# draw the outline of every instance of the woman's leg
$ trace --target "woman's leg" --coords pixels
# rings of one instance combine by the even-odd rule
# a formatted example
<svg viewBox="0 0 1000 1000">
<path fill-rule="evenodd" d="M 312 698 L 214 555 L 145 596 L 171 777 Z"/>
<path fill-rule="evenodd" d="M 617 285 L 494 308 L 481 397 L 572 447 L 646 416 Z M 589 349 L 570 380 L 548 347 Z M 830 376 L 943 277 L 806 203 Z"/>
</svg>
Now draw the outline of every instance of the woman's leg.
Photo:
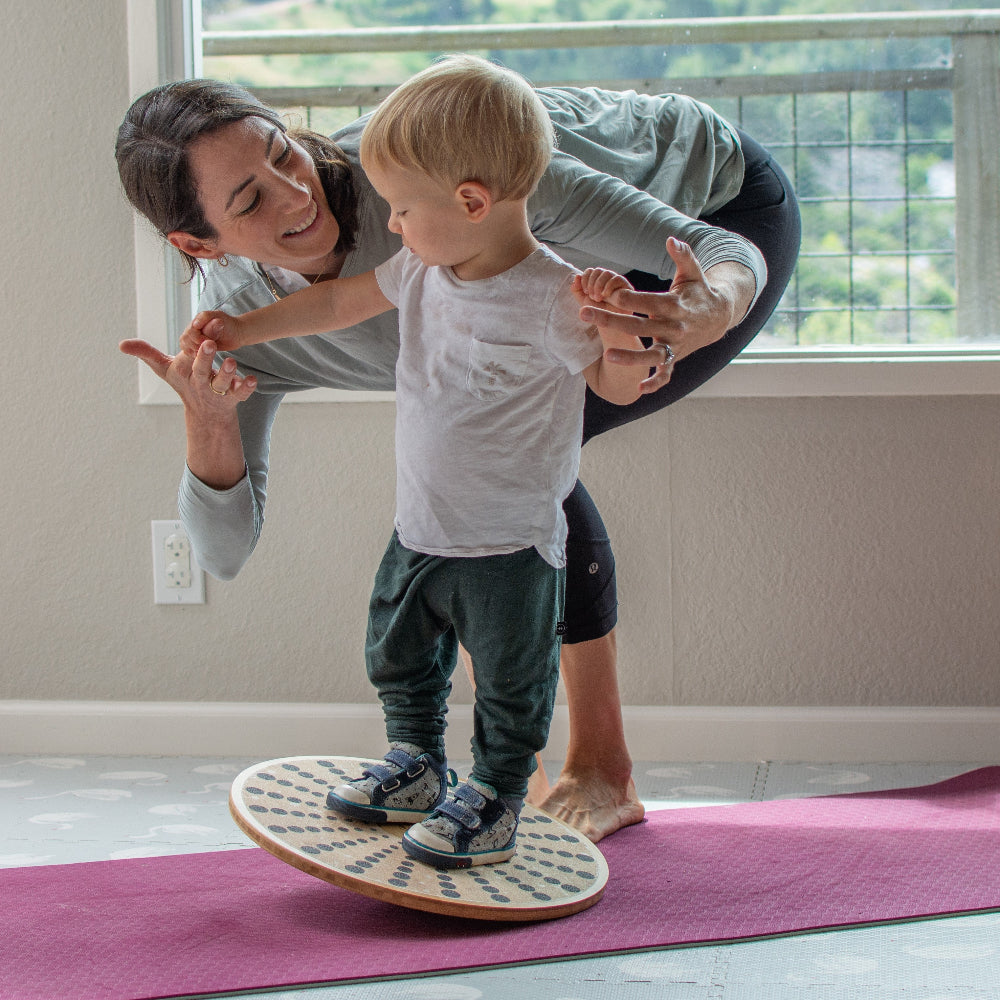
<svg viewBox="0 0 1000 1000">
<path fill-rule="evenodd" d="M 607 536 L 596 542 L 600 517 L 592 502 L 575 491 L 565 506 L 569 528 L 567 579 L 567 627 L 571 627 L 573 606 L 584 626 L 564 639 L 561 668 L 569 708 L 570 738 L 566 761 L 556 785 L 538 800 L 529 789 L 529 800 L 577 828 L 596 841 L 644 816 L 631 777 L 631 761 L 625 740 L 617 678 L 617 660 L 614 627 L 614 562 Z M 669 384 L 627 407 L 614 407 L 588 391 L 583 440 L 658 410 L 687 395 L 723 368 L 753 339 L 773 312 L 794 270 L 801 234 L 798 208 L 789 181 L 764 148 L 741 133 L 747 163 L 746 180 L 739 196 L 706 221 L 748 237 L 762 251 L 768 266 L 768 283 L 746 318 L 718 342 L 678 362 Z M 635 286 L 647 290 L 665 290 L 670 284 L 648 275 L 634 273 L 629 276 Z M 591 547 L 603 553 L 595 560 Z"/>
<path fill-rule="evenodd" d="M 645 809 L 638 797 L 632 778 L 632 761 L 626 744 L 617 679 L 616 637 L 613 629 L 600 638 L 563 646 L 560 667 L 568 703 L 570 730 L 566 760 L 557 782 L 538 804 L 540 808 L 578 830 L 595 842 L 624 827 L 642 821 Z"/>
<path fill-rule="evenodd" d="M 570 733 L 565 762 L 556 784 L 550 788 L 538 778 L 529 786 L 528 801 L 586 834 L 593 842 L 643 818 L 644 811 L 631 778 L 632 763 L 625 738 L 617 680 L 616 632 L 617 604 L 614 557 L 603 520 L 585 488 L 580 482 L 563 504 L 568 523 L 565 630 L 559 664 L 569 709 Z"/>
</svg>

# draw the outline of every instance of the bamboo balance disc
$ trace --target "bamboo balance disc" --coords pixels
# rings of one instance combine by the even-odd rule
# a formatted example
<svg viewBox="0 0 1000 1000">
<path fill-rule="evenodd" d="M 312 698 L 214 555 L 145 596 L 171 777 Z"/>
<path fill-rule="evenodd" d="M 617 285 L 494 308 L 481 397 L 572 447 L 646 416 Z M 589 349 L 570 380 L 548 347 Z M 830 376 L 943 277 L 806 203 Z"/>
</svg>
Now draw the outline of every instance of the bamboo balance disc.
<svg viewBox="0 0 1000 1000">
<path fill-rule="evenodd" d="M 326 805 L 327 791 L 360 774 L 373 760 L 344 757 L 294 757 L 268 761 L 248 768 L 233 781 L 229 807 L 238 826 L 258 845 L 297 869 L 346 889 L 384 901 L 434 913 L 498 921 L 535 921 L 567 916 L 585 909 L 600 901 L 608 876 L 607 863 L 594 844 L 574 829 L 526 804 L 521 811 L 516 854 L 506 862 L 448 871 L 427 866 L 404 853 L 401 840 L 407 824 L 369 824 L 344 817 Z"/>
</svg>

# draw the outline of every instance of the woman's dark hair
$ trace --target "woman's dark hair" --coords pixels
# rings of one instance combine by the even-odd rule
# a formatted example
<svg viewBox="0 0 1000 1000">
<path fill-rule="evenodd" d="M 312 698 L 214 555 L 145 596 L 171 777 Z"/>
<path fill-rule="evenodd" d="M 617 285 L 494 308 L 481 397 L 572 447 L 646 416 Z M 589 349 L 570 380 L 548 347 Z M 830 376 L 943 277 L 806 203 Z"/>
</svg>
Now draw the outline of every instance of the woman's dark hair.
<svg viewBox="0 0 1000 1000">
<path fill-rule="evenodd" d="M 313 158 L 331 210 L 340 228 L 337 252 L 353 250 L 356 237 L 356 192 L 351 167 L 339 147 L 325 136 L 303 129 L 289 129 L 276 112 L 238 85 L 211 80 L 185 80 L 158 86 L 135 100 L 118 130 L 115 152 L 121 183 L 130 202 L 165 237 L 172 231 L 184 231 L 199 239 L 213 239 L 218 235 L 204 215 L 190 167 L 188 151 L 195 141 L 228 125 L 252 116 L 268 121 L 306 149 Z M 198 259 L 181 251 L 192 277 L 202 269 Z"/>
</svg>

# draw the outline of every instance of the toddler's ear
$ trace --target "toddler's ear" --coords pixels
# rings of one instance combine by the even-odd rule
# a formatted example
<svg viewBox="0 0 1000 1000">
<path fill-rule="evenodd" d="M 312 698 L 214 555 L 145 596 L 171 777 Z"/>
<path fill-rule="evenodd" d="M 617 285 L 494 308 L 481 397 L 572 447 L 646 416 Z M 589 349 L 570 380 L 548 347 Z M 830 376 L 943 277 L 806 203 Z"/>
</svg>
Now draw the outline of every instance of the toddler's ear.
<svg viewBox="0 0 1000 1000">
<path fill-rule="evenodd" d="M 456 199 L 461 204 L 468 220 L 472 222 L 479 222 L 489 213 L 493 200 L 491 193 L 484 185 L 476 181 L 466 181 L 459 185 L 455 192 Z"/>
</svg>

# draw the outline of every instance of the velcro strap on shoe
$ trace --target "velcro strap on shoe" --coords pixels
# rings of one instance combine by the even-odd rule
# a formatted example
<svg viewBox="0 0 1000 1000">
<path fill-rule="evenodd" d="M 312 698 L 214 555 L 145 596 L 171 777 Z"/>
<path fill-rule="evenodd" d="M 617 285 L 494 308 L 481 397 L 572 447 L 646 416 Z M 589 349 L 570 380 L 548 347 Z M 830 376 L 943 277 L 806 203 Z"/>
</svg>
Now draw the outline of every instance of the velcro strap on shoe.
<svg viewBox="0 0 1000 1000">
<path fill-rule="evenodd" d="M 384 756 L 384 760 L 388 761 L 405 770 L 411 770 L 416 763 L 416 759 L 405 751 L 397 747 L 393 747 Z"/>
<path fill-rule="evenodd" d="M 386 767 L 384 763 L 374 763 L 362 772 L 364 777 L 373 777 L 380 783 L 384 783 L 398 774 L 400 769 L 411 771 L 416 764 L 418 769 L 409 776 L 413 777 L 422 772 L 423 766 L 418 764 L 411 755 L 399 748 L 392 748 L 384 755 L 384 761 L 396 765 L 394 768 Z"/>
<path fill-rule="evenodd" d="M 368 777 L 375 778 L 378 782 L 383 782 L 394 774 L 396 770 L 386 767 L 381 764 L 372 764 L 371 767 L 364 769 L 362 773 L 362 777 Z"/>
<path fill-rule="evenodd" d="M 474 831 L 480 826 L 482 821 L 479 814 L 459 799 L 455 798 L 444 801 L 436 808 L 436 814 L 443 815 L 453 820 L 469 831 Z"/>
<path fill-rule="evenodd" d="M 457 822 L 469 831 L 473 831 L 481 827 L 482 819 L 480 813 L 489 800 L 475 788 L 466 782 L 457 787 L 452 798 L 448 799 L 436 808 L 438 812 Z"/>
<path fill-rule="evenodd" d="M 487 799 L 480 791 L 468 783 L 464 783 L 455 790 L 455 798 L 467 804 L 473 809 L 478 812 L 485 806 Z"/>
</svg>

